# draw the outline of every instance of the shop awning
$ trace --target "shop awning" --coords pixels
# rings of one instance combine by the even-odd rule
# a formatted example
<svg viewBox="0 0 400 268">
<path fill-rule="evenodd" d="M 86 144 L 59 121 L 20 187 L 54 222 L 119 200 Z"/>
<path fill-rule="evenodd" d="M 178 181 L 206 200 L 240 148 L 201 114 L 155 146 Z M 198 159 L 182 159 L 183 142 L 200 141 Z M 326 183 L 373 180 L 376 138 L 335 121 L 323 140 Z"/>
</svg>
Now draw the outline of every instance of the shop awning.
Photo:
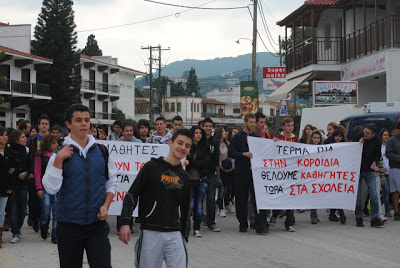
<svg viewBox="0 0 400 268">
<path fill-rule="evenodd" d="M 267 101 L 278 101 L 283 99 L 287 99 L 287 95 L 307 80 L 313 75 L 313 71 L 308 73 L 297 77 L 287 81 L 287 82 L 271 94 L 267 96 Z"/>
</svg>

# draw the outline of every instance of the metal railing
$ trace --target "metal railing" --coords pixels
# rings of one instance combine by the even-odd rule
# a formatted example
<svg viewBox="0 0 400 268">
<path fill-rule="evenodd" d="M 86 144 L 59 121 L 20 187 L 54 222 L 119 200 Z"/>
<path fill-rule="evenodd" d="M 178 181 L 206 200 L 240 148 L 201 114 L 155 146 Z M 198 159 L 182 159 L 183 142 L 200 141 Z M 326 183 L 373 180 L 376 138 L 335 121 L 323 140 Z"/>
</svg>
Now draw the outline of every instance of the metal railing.
<svg viewBox="0 0 400 268">
<path fill-rule="evenodd" d="M 82 80 L 81 88 L 86 90 L 93 91 L 93 93 L 98 92 L 115 94 L 119 94 L 120 92 L 120 86 L 116 85 L 109 84 L 105 83 L 96 82 L 91 80 Z"/>
<path fill-rule="evenodd" d="M 28 82 L 19 81 L 11 80 L 7 80 L 5 84 L 0 85 L 0 91 L 4 91 L 12 93 L 30 94 L 34 95 L 47 96 L 51 96 L 51 93 L 50 88 L 48 85 L 32 83 Z"/>
<path fill-rule="evenodd" d="M 100 119 L 105 119 L 116 120 L 117 118 L 117 114 L 115 113 L 96 112 L 91 111 L 90 114 L 91 118 Z"/>
<path fill-rule="evenodd" d="M 288 49 L 285 58 L 288 73 L 289 72 L 302 68 L 311 64 L 316 63 L 333 63 L 349 61 L 369 54 L 376 51 L 377 46 L 379 50 L 389 48 L 389 40 L 392 47 L 400 47 L 400 16 L 387 16 L 377 21 L 370 24 L 342 37 L 316 37 L 314 43 L 311 38 Z M 389 37 L 389 20 L 390 22 L 390 40 Z M 377 36 L 377 45 L 376 42 L 376 34 Z"/>
<path fill-rule="evenodd" d="M 226 115 L 223 113 L 214 113 L 202 112 L 201 115 L 202 117 L 219 118 L 241 118 L 241 115 Z"/>
</svg>

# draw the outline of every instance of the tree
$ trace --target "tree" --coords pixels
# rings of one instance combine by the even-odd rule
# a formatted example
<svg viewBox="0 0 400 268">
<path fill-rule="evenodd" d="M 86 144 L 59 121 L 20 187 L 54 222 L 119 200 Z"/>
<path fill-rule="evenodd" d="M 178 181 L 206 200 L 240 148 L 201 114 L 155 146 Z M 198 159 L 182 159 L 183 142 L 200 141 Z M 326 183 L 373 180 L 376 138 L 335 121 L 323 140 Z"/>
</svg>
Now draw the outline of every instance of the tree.
<svg viewBox="0 0 400 268">
<path fill-rule="evenodd" d="M 295 45 L 301 44 L 303 40 L 303 38 L 302 27 L 296 27 L 296 34 Z M 311 38 L 312 36 L 312 31 L 311 27 L 307 26 L 305 27 L 304 28 L 304 40 L 307 40 Z M 287 48 L 290 49 L 293 47 L 293 30 L 287 40 Z M 282 39 L 281 44 L 281 49 L 283 57 L 285 54 L 286 56 L 285 44 L 286 44 L 284 39 Z"/>
<path fill-rule="evenodd" d="M 199 97 L 200 95 L 199 91 L 199 87 L 197 78 L 196 73 L 194 68 L 191 68 L 188 76 L 186 85 L 187 93 L 189 96 L 193 93 L 195 93 L 195 96 Z"/>
<path fill-rule="evenodd" d="M 99 47 L 96 38 L 95 40 L 95 35 L 91 34 L 90 34 L 87 39 L 87 42 L 85 48 L 80 52 L 88 56 L 102 56 L 102 51 Z"/>
<path fill-rule="evenodd" d="M 161 79 L 161 96 L 166 96 L 166 90 L 168 82 L 170 83 L 171 89 L 171 96 L 185 96 L 186 94 L 182 84 L 182 82 L 175 83 L 169 78 L 165 76 L 162 76 Z M 157 77 L 153 82 L 152 87 L 154 88 L 158 88 L 159 86 L 159 78 Z"/>
<path fill-rule="evenodd" d="M 113 108 L 112 109 L 112 113 L 116 114 L 116 121 L 125 122 L 126 120 L 126 116 L 124 112 L 123 114 L 123 111 L 115 107 Z"/>
<path fill-rule="evenodd" d="M 141 91 L 137 88 L 135 88 L 135 97 L 143 97 L 142 92 L 143 91 Z"/>
<path fill-rule="evenodd" d="M 42 8 L 40 12 L 34 34 L 35 39 L 32 43 L 34 54 L 48 58 L 53 59 L 53 64 L 47 69 L 37 73 L 37 82 L 50 85 L 52 100 L 49 105 L 35 103 L 31 104 L 32 118 L 36 118 L 43 113 L 49 114 L 52 124 L 60 124 L 64 123 L 64 110 L 73 103 L 79 102 L 79 95 L 76 90 L 79 88 L 80 79 L 79 56 L 76 52 L 77 37 L 76 26 L 74 20 L 73 1 L 69 0 L 43 0 Z"/>
</svg>

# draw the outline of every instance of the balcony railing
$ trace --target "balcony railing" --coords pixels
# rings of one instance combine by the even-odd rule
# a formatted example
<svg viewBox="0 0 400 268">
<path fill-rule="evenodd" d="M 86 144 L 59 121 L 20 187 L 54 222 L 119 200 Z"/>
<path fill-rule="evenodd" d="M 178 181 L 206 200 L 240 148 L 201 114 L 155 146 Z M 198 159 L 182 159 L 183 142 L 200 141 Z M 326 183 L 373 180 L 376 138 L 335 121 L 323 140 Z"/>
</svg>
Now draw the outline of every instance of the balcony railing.
<svg viewBox="0 0 400 268">
<path fill-rule="evenodd" d="M 241 118 L 241 115 L 226 115 L 223 113 L 214 113 L 202 112 L 201 115 L 204 119 L 204 117 L 217 118 Z"/>
<path fill-rule="evenodd" d="M 314 44 L 311 38 L 287 50 L 286 61 L 287 71 L 290 72 L 314 63 L 334 63 L 341 62 L 341 63 L 355 59 L 376 51 L 377 46 L 379 50 L 388 48 L 390 42 L 392 47 L 400 47 L 400 16 L 390 16 L 381 19 L 362 28 L 343 37 L 316 37 Z M 390 40 L 388 34 L 389 30 L 389 19 L 390 21 Z M 375 37 L 377 31 L 377 45 Z M 314 47 L 314 56 L 313 54 Z"/>
<path fill-rule="evenodd" d="M 90 118 L 101 119 L 105 119 L 116 120 L 117 118 L 117 114 L 115 113 L 96 112 L 91 111 L 90 116 L 92 117 Z"/>
<path fill-rule="evenodd" d="M 119 94 L 120 92 L 120 87 L 117 85 L 113 85 L 105 83 L 96 82 L 91 80 L 82 80 L 82 83 L 81 88 L 86 90 L 93 91 L 93 93 L 98 92 L 104 93 Z"/>
<path fill-rule="evenodd" d="M 0 85 L 0 91 L 4 91 L 12 93 L 16 93 L 27 94 L 45 96 L 49 97 L 51 93 L 50 92 L 50 88 L 48 85 L 26 82 L 11 80 L 7 80 L 5 84 Z"/>
</svg>

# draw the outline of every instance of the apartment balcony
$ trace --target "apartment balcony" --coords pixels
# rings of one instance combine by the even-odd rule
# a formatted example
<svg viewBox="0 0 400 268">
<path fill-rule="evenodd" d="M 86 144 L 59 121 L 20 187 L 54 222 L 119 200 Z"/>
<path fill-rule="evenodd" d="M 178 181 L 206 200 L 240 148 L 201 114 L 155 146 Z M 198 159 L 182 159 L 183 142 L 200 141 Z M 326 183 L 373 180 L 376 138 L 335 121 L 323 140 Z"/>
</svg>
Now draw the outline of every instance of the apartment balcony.
<svg viewBox="0 0 400 268">
<path fill-rule="evenodd" d="M 392 47 L 396 48 L 400 48 L 400 16 L 390 16 L 381 19 L 343 37 L 315 37 L 313 42 L 312 37 L 299 44 L 287 49 L 286 62 L 287 72 L 289 73 L 312 64 L 339 64 L 366 56 L 374 52 Z"/>
<path fill-rule="evenodd" d="M 202 112 L 201 115 L 202 118 L 208 117 L 213 118 L 241 118 L 241 115 L 236 115 L 238 116 L 232 115 L 226 115 L 223 113 L 214 113 Z"/>
<path fill-rule="evenodd" d="M 111 101 L 119 100 L 120 88 L 118 85 L 112 85 L 110 84 L 97 82 L 89 80 L 82 80 L 81 88 L 81 92 L 84 94 L 84 98 L 89 99 L 97 95 L 98 99 L 101 101 L 109 97 L 110 97 Z"/>
<path fill-rule="evenodd" d="M 91 111 L 90 113 L 90 117 L 96 119 L 101 119 L 116 120 L 117 118 L 117 114 L 115 113 L 98 112 L 95 112 Z"/>
<path fill-rule="evenodd" d="M 11 97 L 17 97 L 33 99 L 40 99 L 51 100 L 50 88 L 48 85 L 26 82 L 11 80 L 7 80 L 5 84 L 0 85 L 0 95 L 8 95 Z"/>
</svg>

